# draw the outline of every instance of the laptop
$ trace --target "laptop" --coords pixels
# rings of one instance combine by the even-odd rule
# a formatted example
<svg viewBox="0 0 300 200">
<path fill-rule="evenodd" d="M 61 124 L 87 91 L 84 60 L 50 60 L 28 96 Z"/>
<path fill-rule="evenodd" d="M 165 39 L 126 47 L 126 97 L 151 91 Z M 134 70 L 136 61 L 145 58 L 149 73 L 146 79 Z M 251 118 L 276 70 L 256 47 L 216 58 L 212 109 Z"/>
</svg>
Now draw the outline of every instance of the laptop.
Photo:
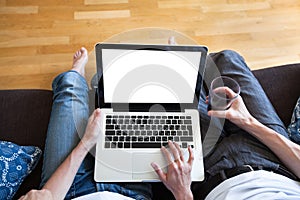
<svg viewBox="0 0 300 200">
<path fill-rule="evenodd" d="M 98 87 L 96 97 L 96 106 L 101 108 L 101 134 L 96 146 L 94 179 L 98 182 L 146 182 L 159 181 L 159 178 L 151 166 L 151 162 L 155 162 L 166 172 L 168 164 L 161 150 L 161 146 L 167 146 L 168 140 L 175 141 L 182 147 L 186 161 L 189 156 L 187 147 L 192 146 L 195 157 L 191 176 L 193 181 L 203 181 L 204 175 L 203 158 L 199 114 L 197 109 L 199 93 L 202 86 L 202 80 L 207 52 L 207 48 L 202 46 L 147 45 L 143 44 L 117 44 L 99 43 L 95 46 L 98 81 Z"/>
</svg>

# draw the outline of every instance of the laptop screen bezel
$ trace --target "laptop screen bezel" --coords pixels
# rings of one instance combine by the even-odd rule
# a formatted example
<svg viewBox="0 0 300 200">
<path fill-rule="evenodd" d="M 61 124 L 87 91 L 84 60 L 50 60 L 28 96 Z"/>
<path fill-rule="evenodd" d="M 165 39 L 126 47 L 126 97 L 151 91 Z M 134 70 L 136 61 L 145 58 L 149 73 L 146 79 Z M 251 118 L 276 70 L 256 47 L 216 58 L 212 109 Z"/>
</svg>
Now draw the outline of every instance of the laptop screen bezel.
<svg viewBox="0 0 300 200">
<path fill-rule="evenodd" d="M 95 47 L 96 60 L 98 81 L 98 86 L 97 90 L 96 103 L 95 107 L 106 108 L 111 108 L 117 111 L 137 111 L 135 112 L 144 111 L 149 111 L 150 107 L 152 111 L 157 111 L 152 109 L 157 106 L 152 106 L 158 103 L 119 103 L 105 102 L 104 93 L 104 85 L 102 54 L 102 50 L 105 49 L 144 50 L 165 51 L 187 51 L 200 52 L 201 54 L 198 71 L 197 81 L 195 87 L 194 99 L 192 103 L 160 103 L 160 108 L 162 107 L 166 111 L 182 111 L 185 109 L 194 109 L 198 107 L 199 95 L 201 90 L 205 68 L 206 59 L 207 53 L 207 47 L 203 46 L 193 46 L 163 45 L 141 44 L 129 44 L 97 43 Z M 156 110 L 161 112 L 161 109 Z"/>
</svg>

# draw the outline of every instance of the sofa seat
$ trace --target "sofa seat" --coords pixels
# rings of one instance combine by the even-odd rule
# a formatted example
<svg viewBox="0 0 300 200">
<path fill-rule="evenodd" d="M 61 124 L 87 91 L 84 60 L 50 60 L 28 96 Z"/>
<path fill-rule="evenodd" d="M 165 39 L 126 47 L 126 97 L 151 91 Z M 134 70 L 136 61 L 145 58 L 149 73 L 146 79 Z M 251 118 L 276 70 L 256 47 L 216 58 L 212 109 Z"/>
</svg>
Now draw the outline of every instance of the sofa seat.
<svg viewBox="0 0 300 200">
<path fill-rule="evenodd" d="M 52 101 L 52 91 L 31 89 L 32 90 L 0 90 L 0 140 L 10 141 L 22 145 L 32 145 L 40 147 L 43 151 L 46 137 L 48 123 L 50 116 Z M 252 71 L 258 79 L 278 114 L 286 126 L 290 123 L 290 121 L 293 109 L 300 94 L 300 64 L 289 64 L 291 65 L 280 66 Z M 15 199 L 23 195 L 31 189 L 38 188 L 40 181 L 42 162 L 43 159 L 41 158 L 35 170 L 26 178 L 16 194 Z M 162 183 L 153 183 L 154 199 L 172 199 L 173 197 L 171 193 L 165 188 Z"/>
</svg>

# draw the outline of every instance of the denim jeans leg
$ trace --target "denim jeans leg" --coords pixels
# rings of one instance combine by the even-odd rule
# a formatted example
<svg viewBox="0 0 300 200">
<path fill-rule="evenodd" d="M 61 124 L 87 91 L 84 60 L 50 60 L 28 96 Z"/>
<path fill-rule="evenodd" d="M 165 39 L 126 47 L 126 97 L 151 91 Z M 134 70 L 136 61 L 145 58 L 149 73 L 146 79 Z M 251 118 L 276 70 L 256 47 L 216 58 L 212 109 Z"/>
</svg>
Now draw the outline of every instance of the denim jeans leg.
<svg viewBox="0 0 300 200">
<path fill-rule="evenodd" d="M 78 171 L 77 172 L 72 185 L 71 186 L 65 198 L 66 199 L 73 199 L 73 198 L 97 192 L 97 186 L 95 181 L 94 180 L 94 164 L 95 164 L 94 160 L 94 156 L 90 154 L 88 154 L 82 163 Z"/>
<path fill-rule="evenodd" d="M 97 190 L 100 191 L 107 191 L 117 193 L 134 199 L 139 200 L 149 200 L 153 197 L 152 196 L 151 184 L 147 183 L 97 183 Z"/>
<path fill-rule="evenodd" d="M 42 187 L 59 166 L 66 158 L 78 143 L 84 133 L 89 115 L 88 102 L 88 87 L 85 79 L 75 71 L 69 71 L 59 75 L 55 78 L 52 85 L 53 89 L 53 102 L 51 115 L 47 135 L 44 153 L 44 159 L 43 163 L 41 187 Z M 85 163 L 90 161 L 85 160 L 78 171 L 87 171 L 83 168 L 92 168 Z M 76 181 L 75 177 L 74 184 Z"/>
<path fill-rule="evenodd" d="M 52 86 L 54 95 L 51 115 L 47 135 L 44 156 L 41 187 L 42 187 L 58 167 L 65 159 L 79 142 L 84 133 L 89 115 L 89 93 L 87 84 L 85 79 L 75 71 L 70 71 L 60 75 L 54 79 Z M 94 180 L 94 157 L 89 153 L 83 161 L 65 198 L 66 199 L 70 199 L 99 191 Z M 122 186 L 115 184 L 101 184 L 106 191 L 118 192 L 124 195 L 133 197 L 139 199 L 147 199 L 152 196 L 151 189 L 148 184 L 144 183 L 138 184 L 129 184 Z M 120 188 L 119 190 L 115 191 L 110 188 Z"/>
<path fill-rule="evenodd" d="M 214 77 L 222 75 L 228 76 L 236 80 L 239 84 L 241 88 L 241 95 L 250 113 L 259 121 L 280 134 L 288 138 L 286 129 L 274 109 L 258 81 L 254 76 L 242 57 L 234 51 L 227 50 L 218 53 L 210 54 L 211 59 L 207 68 L 205 80 L 209 86 Z M 234 124 L 226 120 L 224 126 L 225 137 L 221 138 L 210 155 L 205 158 L 205 164 L 206 172 L 212 175 L 223 169 L 230 168 L 247 164 L 255 166 L 257 165 L 276 169 L 281 163 L 272 151 L 248 133 Z"/>
<path fill-rule="evenodd" d="M 205 101 L 206 101 L 206 96 L 209 94 L 203 88 L 200 92 L 199 102 L 198 107 L 200 118 L 201 136 L 203 152 L 203 156 L 206 157 L 214 148 L 216 143 L 218 143 L 221 138 L 225 135 L 223 128 L 224 127 L 225 119 L 220 119 L 215 117 L 211 117 L 207 115 L 208 110 L 208 106 Z"/>
<path fill-rule="evenodd" d="M 273 169 L 276 169 L 281 163 L 275 155 L 264 145 L 248 133 L 227 120 L 225 120 L 223 129 L 225 133 L 224 137 L 220 137 L 220 139 L 209 155 L 204 158 L 204 162 L 206 174 L 206 178 L 204 182 L 200 183 L 194 183 L 192 186 L 195 199 L 204 199 L 209 191 L 206 182 L 210 176 L 218 173 L 222 170 L 245 165 L 261 166 Z M 241 95 L 250 113 L 263 124 L 283 135 L 287 137 L 287 132 L 282 122 L 278 116 L 259 83 L 252 73 L 242 57 L 238 53 L 228 50 L 217 53 L 213 53 L 208 56 L 204 82 L 204 83 L 208 89 L 212 80 L 216 77 L 221 75 L 228 76 L 236 80 L 239 84 L 241 88 Z M 205 108 L 200 109 L 201 115 L 205 116 Z M 211 122 L 207 116 L 202 119 Z M 202 92 L 207 95 L 207 90 Z M 219 122 L 215 118 L 214 123 Z"/>
<path fill-rule="evenodd" d="M 222 75 L 228 76 L 232 78 L 238 82 L 241 88 L 241 95 L 250 113 L 260 122 L 288 138 L 286 129 L 283 123 L 278 116 L 276 112 L 262 88 L 258 81 L 254 76 L 242 57 L 237 53 L 230 50 L 226 50 L 218 53 L 213 53 L 209 55 L 209 59 L 211 59 L 207 68 L 205 79 L 209 86 L 211 81 L 215 76 Z M 232 133 L 239 132 L 239 128 L 228 122 L 225 127 L 226 131 Z"/>
</svg>

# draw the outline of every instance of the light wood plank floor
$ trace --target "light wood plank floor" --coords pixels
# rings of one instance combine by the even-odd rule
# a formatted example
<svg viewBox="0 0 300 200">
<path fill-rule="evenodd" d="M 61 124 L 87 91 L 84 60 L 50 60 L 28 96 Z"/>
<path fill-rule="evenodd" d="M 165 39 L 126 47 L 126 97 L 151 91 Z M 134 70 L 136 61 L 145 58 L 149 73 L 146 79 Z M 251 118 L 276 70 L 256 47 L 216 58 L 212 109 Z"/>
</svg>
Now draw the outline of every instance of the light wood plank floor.
<svg viewBox="0 0 300 200">
<path fill-rule="evenodd" d="M 73 52 L 84 45 L 92 54 L 95 43 L 105 41 L 112 37 L 125 31 L 129 31 L 130 35 L 127 39 L 125 34 L 121 34 L 119 43 L 133 40 L 161 42 L 167 40 L 168 34 L 177 31 L 199 44 L 207 46 L 211 52 L 227 49 L 232 49 L 241 53 L 245 58 L 251 69 L 255 69 L 296 62 L 300 62 L 300 0 L 0 0 L 0 89 L 27 88 L 37 88 L 50 89 L 52 80 L 56 75 L 70 68 Z M 154 27 L 171 30 L 169 32 L 163 30 L 150 34 L 141 34 L 141 28 Z M 185 43 L 184 37 L 178 39 L 178 43 Z M 131 29 L 138 29 L 136 32 Z"/>
</svg>

